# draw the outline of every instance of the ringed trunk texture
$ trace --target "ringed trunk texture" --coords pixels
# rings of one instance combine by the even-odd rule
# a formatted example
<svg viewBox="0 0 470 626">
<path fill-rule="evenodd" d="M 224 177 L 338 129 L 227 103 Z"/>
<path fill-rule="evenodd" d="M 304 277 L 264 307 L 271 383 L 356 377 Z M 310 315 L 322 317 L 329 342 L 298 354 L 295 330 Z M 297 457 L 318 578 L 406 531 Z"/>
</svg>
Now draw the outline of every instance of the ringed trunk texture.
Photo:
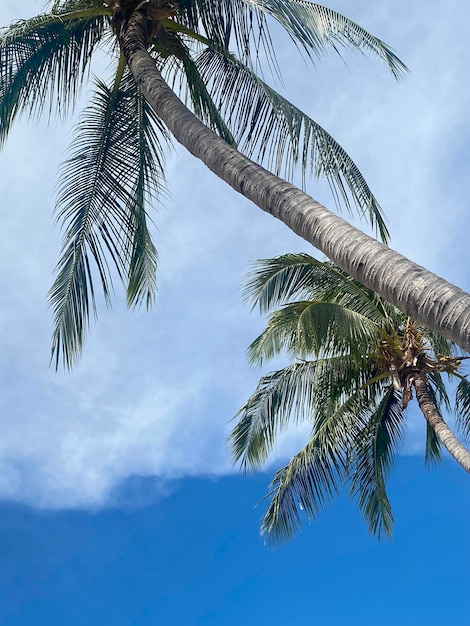
<svg viewBox="0 0 470 626">
<path fill-rule="evenodd" d="M 417 401 L 424 416 L 427 421 L 436 434 L 439 440 L 451 455 L 466 471 L 470 473 L 470 453 L 458 440 L 440 414 L 429 393 L 425 379 L 421 377 L 416 377 L 413 381 L 413 385 L 415 389 Z"/>
<path fill-rule="evenodd" d="M 296 233 L 321 251 L 337 265 L 356 279 L 391 302 L 410 317 L 458 344 L 466 351 L 470 351 L 470 295 L 360 231 L 291 184 L 272 174 L 231 147 L 197 119 L 166 84 L 147 50 L 147 25 L 145 16 L 137 10 L 121 30 L 121 45 L 131 71 L 143 95 L 179 143 L 234 189 L 255 203 L 258 207 L 279 219 Z"/>
</svg>

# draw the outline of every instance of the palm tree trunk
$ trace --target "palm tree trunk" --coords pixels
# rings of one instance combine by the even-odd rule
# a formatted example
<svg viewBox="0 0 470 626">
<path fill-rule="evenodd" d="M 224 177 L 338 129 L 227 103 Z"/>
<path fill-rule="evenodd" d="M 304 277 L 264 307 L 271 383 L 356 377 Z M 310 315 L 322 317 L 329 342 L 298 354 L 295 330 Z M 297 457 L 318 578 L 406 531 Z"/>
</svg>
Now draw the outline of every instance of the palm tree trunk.
<svg viewBox="0 0 470 626">
<path fill-rule="evenodd" d="M 439 440 L 451 455 L 466 471 L 470 473 L 470 453 L 458 440 L 440 414 L 429 392 L 426 381 L 424 377 L 419 376 L 413 379 L 412 383 L 415 389 L 417 401 L 424 416 L 427 421 L 436 434 Z"/>
<path fill-rule="evenodd" d="M 319 203 L 289 183 L 275 176 L 237 151 L 200 122 L 187 108 L 166 84 L 148 52 L 146 17 L 136 10 L 122 30 L 120 39 L 123 51 L 136 82 L 150 105 L 179 142 L 218 176 L 260 208 L 279 219 L 295 232 L 320 250 L 336 264 L 356 279 L 385 298 L 417 321 L 470 351 L 470 295 L 363 233 L 329 211 Z"/>
</svg>

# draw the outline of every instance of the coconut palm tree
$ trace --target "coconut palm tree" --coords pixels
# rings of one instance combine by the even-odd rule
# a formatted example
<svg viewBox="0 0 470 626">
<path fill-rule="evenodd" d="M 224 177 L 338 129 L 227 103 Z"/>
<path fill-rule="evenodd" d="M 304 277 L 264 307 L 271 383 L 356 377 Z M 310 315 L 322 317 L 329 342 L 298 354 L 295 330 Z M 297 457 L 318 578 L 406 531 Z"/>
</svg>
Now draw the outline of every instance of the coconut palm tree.
<svg viewBox="0 0 470 626">
<path fill-rule="evenodd" d="M 380 207 L 354 163 L 329 134 L 260 79 L 253 68 L 262 52 L 275 64 L 274 50 L 266 24 L 266 14 L 273 14 L 310 56 L 320 55 L 328 45 L 344 44 L 362 50 L 369 50 L 385 60 L 394 75 L 398 78 L 405 68 L 389 48 L 348 19 L 322 7 L 295 2 L 271 6 L 239 0 L 225 0 L 219 3 L 189 0 L 180 3 L 102 0 L 65 0 L 50 2 L 50 12 L 15 24 L 3 31 L 0 38 L 1 85 L 0 92 L 0 141 L 4 141 L 16 116 L 21 112 L 40 113 L 54 104 L 61 114 L 73 106 L 94 52 L 104 45 L 114 61 L 114 74 L 109 84 L 97 79 L 90 107 L 83 113 L 69 156 L 61 171 L 56 215 L 65 227 L 64 245 L 50 297 L 55 319 L 52 353 L 58 363 L 61 353 L 67 367 L 80 352 L 91 308 L 95 307 L 91 262 L 95 262 L 107 302 L 111 291 L 110 263 L 127 286 L 128 305 L 151 304 L 155 290 L 156 252 L 147 227 L 146 204 L 164 191 L 164 148 L 171 125 L 165 113 L 155 112 L 133 75 L 142 73 L 126 62 L 144 36 L 144 57 L 159 75 L 163 74 L 208 129 L 211 140 L 220 137 L 224 148 L 233 147 L 264 162 L 277 173 L 290 174 L 299 160 L 304 174 L 311 167 L 316 175 L 324 174 L 349 207 L 351 202 L 370 217 L 384 240 L 387 234 Z M 194 130 L 184 129 L 183 134 L 189 142 Z"/>
<path fill-rule="evenodd" d="M 470 296 L 351 227 L 276 174 L 290 174 L 294 165 L 326 176 L 339 198 L 369 217 L 384 241 L 388 237 L 379 206 L 353 161 L 324 130 L 275 91 L 253 70 L 265 56 L 276 71 L 274 48 L 267 26 L 267 18 L 277 20 L 309 58 L 320 57 L 326 47 L 342 45 L 380 56 L 397 79 L 406 70 L 403 64 L 383 42 L 337 12 L 303 0 L 184 0 L 176 5 L 163 0 L 57 0 L 49 2 L 50 11 L 29 20 L 14 23 L 0 34 L 0 141 L 4 141 L 16 116 L 23 111 L 38 114 L 55 106 L 62 115 L 74 104 L 94 52 L 106 48 L 116 61 L 112 82 L 97 80 L 91 105 L 84 113 L 60 178 L 57 217 L 65 229 L 63 250 L 50 296 L 55 321 L 51 357 L 70 367 L 81 349 L 91 309 L 96 313 L 92 268 L 94 262 L 108 303 L 111 291 L 111 264 L 127 286 L 128 305 L 151 304 L 155 289 L 156 252 L 147 227 L 146 207 L 150 199 L 162 192 L 164 169 L 163 148 L 169 133 L 236 190 L 279 219 L 326 254 L 346 270 L 418 320 L 470 348 Z M 273 170 L 273 174 L 251 160 L 250 156 Z"/>
<path fill-rule="evenodd" d="M 442 417 L 442 411 L 451 408 L 443 374 L 456 384 L 456 423 L 465 439 L 470 436 L 470 383 L 462 372 L 462 364 L 468 356 L 458 353 L 455 345 L 421 325 L 330 262 L 319 261 L 305 254 L 292 254 L 257 262 L 246 284 L 245 296 L 263 312 L 270 312 L 265 329 L 248 349 L 249 361 L 259 365 L 286 352 L 292 360 L 291 364 L 262 378 L 256 390 L 239 411 L 239 420 L 229 437 L 234 458 L 245 470 L 257 468 L 267 460 L 279 433 L 291 422 L 309 421 L 312 435 L 304 448 L 283 468 L 275 473 L 269 493 L 270 502 L 262 524 L 262 531 L 273 543 L 289 537 L 301 526 L 302 510 L 311 520 L 344 485 L 357 501 L 372 534 L 391 536 L 393 517 L 386 490 L 386 482 L 403 435 L 408 405 L 414 394 L 426 423 L 425 459 L 428 464 L 440 459 L 442 445 L 466 471 L 470 472 L 470 454 L 456 437 Z"/>
</svg>

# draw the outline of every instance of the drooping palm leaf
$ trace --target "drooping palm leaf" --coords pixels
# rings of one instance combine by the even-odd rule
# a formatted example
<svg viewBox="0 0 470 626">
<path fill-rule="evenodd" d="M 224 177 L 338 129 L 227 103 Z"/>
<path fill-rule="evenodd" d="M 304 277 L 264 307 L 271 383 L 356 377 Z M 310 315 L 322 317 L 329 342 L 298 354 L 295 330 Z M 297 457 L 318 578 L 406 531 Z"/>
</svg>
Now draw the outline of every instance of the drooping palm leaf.
<svg viewBox="0 0 470 626">
<path fill-rule="evenodd" d="M 367 215 L 385 242 L 389 238 L 381 208 L 356 165 L 342 147 L 319 125 L 263 81 L 249 68 L 233 56 L 218 49 L 207 48 L 195 60 L 202 77 L 241 149 L 249 156 L 255 158 L 277 174 L 292 178 L 294 167 L 300 165 L 304 177 L 309 171 L 317 178 L 324 177 L 328 182 L 339 207 L 342 199 L 350 210 L 353 203 L 362 215 Z"/>
<path fill-rule="evenodd" d="M 337 450 L 332 442 L 323 449 L 316 440 L 313 440 L 292 458 L 289 464 L 276 472 L 271 483 L 267 497 L 270 501 L 261 524 L 261 533 L 267 543 L 271 545 L 275 545 L 292 538 L 302 528 L 302 512 L 309 521 L 313 520 L 323 508 L 326 502 L 331 501 L 336 494 L 346 478 L 344 451 L 340 446 Z"/>
<path fill-rule="evenodd" d="M 456 404 L 457 424 L 464 437 L 468 440 L 470 440 L 470 381 L 465 377 L 460 380 L 456 390 Z"/>
<path fill-rule="evenodd" d="M 428 390 L 435 405 L 439 410 L 440 412 L 447 411 L 451 411 L 451 405 L 446 386 L 440 372 L 432 370 L 428 372 Z"/>
<path fill-rule="evenodd" d="M 426 421 L 426 431 L 425 454 L 425 460 L 426 466 L 430 469 L 434 465 L 442 461 L 442 453 L 441 444 L 436 434 L 434 429 Z"/>
<path fill-rule="evenodd" d="M 267 25 L 265 15 L 260 11 L 248 6 L 241 0 L 222 0 L 215 2 L 208 0 L 183 0 L 178 3 L 179 9 L 179 16 L 178 21 L 194 32 L 203 36 L 216 47 L 227 52 L 234 46 L 241 61 L 251 67 L 257 64 L 260 52 L 276 69 L 275 51 Z"/>
<path fill-rule="evenodd" d="M 310 362 L 303 362 L 293 364 L 283 369 L 261 378 L 257 388 L 244 405 L 240 409 L 234 419 L 240 416 L 238 423 L 229 435 L 229 443 L 235 463 L 240 463 L 243 469 L 255 469 L 265 462 L 275 442 L 277 434 L 285 428 L 290 420 L 299 421 L 312 418 L 315 371 L 317 364 Z"/>
<path fill-rule="evenodd" d="M 279 433 L 291 422 L 311 421 L 315 425 L 321 424 L 323 420 L 329 420 L 333 414 L 340 420 L 341 412 L 352 403 L 351 397 L 357 392 L 361 402 L 370 402 L 379 387 L 366 385 L 373 376 L 373 370 L 365 363 L 362 369 L 358 368 L 356 359 L 348 354 L 339 356 L 295 363 L 283 369 L 262 377 L 257 388 L 235 416 L 240 418 L 229 437 L 229 443 L 235 464 L 239 462 L 244 469 L 255 469 L 267 460 Z"/>
<path fill-rule="evenodd" d="M 461 353 L 461 349 L 454 343 L 443 337 L 437 333 L 426 328 L 425 335 L 426 341 L 427 341 L 436 355 L 446 356 L 451 357 L 457 354 Z"/>
<path fill-rule="evenodd" d="M 65 114 L 69 106 L 75 102 L 77 94 L 87 71 L 91 56 L 100 40 L 107 25 L 107 18 L 102 15 L 65 20 L 62 15 L 56 16 L 45 15 L 22 22 L 17 22 L 0 33 L 0 144 L 4 142 L 13 121 L 17 115 L 24 111 L 30 115 L 39 114 L 46 108 L 50 111 L 55 110 L 60 114 Z"/>
<path fill-rule="evenodd" d="M 257 268 L 249 272 L 242 293 L 244 299 L 260 309 L 260 313 L 266 313 L 292 299 L 313 299 L 339 303 L 350 308 L 382 326 L 390 317 L 395 322 L 396 310 L 389 304 L 391 311 L 385 310 L 383 301 L 374 294 L 331 263 L 319 260 L 307 254 L 300 253 L 283 255 L 270 259 L 261 259 L 252 264 Z"/>
<path fill-rule="evenodd" d="M 199 71 L 197 66 L 184 45 L 180 45 L 178 51 L 178 56 L 181 62 L 185 77 L 186 92 L 189 97 L 189 103 L 187 98 L 183 98 L 191 107 L 195 115 L 205 124 L 231 145 L 237 147 L 236 141 L 221 114 L 219 109 L 215 104 Z M 173 86 L 175 86 L 176 76 L 174 72 Z M 180 93 L 184 90 L 180 85 Z"/>
<path fill-rule="evenodd" d="M 94 308 L 95 300 L 90 259 L 94 260 L 100 277 L 105 299 L 109 302 L 112 289 L 112 279 L 108 263 L 112 262 L 122 280 L 128 283 L 128 302 L 137 304 L 144 299 L 149 303 L 153 297 L 156 255 L 147 230 L 144 203 L 158 187 L 163 175 L 160 142 L 149 120 L 149 111 L 130 79 L 122 87 L 111 90 L 99 81 L 92 104 L 82 116 L 71 150 L 71 155 L 62 168 L 57 208 L 57 218 L 66 227 L 62 255 L 57 268 L 57 278 L 50 292 L 50 299 L 55 321 L 51 354 L 57 365 L 61 355 L 65 366 L 70 367 L 80 352 L 88 324 L 90 302 Z"/>
<path fill-rule="evenodd" d="M 123 88 L 129 99 L 133 102 L 135 127 L 130 149 L 134 151 L 139 160 L 135 184 L 127 205 L 127 210 L 133 225 L 127 240 L 128 248 L 125 252 L 125 258 L 129 259 L 128 264 L 127 295 L 128 306 L 136 306 L 145 301 L 148 309 L 153 302 L 156 290 L 156 275 L 157 253 L 149 232 L 147 224 L 146 206 L 154 199 L 162 196 L 164 192 L 163 184 L 164 176 L 164 147 L 162 140 L 169 141 L 166 130 L 137 88 L 131 76 L 127 74 L 123 81 Z"/>
<path fill-rule="evenodd" d="M 351 478 L 351 495 L 357 498 L 359 507 L 362 511 L 370 532 L 380 538 L 384 536 L 391 538 L 393 523 L 393 515 L 386 489 L 386 482 L 393 464 L 393 461 L 403 434 L 403 412 L 400 395 L 391 385 L 384 389 L 383 397 L 370 411 L 365 428 L 361 430 L 354 443 L 349 461 L 348 468 Z"/>
<path fill-rule="evenodd" d="M 247 5 L 274 17 L 285 29 L 298 46 L 303 48 L 310 58 L 314 57 L 321 58 L 328 46 L 336 47 L 337 44 L 357 50 L 377 55 L 387 64 L 394 77 L 398 79 L 404 76 L 407 70 L 406 66 L 384 42 L 373 36 L 352 20 L 335 11 L 323 6 L 303 0 L 244 0 Z"/>
<path fill-rule="evenodd" d="M 247 354 L 249 363 L 260 365 L 285 351 L 295 358 L 306 358 L 310 355 L 356 354 L 358 356 L 367 352 L 371 344 L 377 343 L 380 338 L 380 328 L 366 316 L 333 302 L 315 300 L 311 301 L 298 301 L 285 305 L 271 315 L 263 332 L 248 348 Z"/>
<path fill-rule="evenodd" d="M 310 521 L 314 520 L 325 504 L 335 496 L 348 477 L 348 457 L 351 446 L 360 429 L 365 427 L 362 417 L 366 415 L 369 402 L 365 395 L 358 391 L 352 394 L 332 412 L 325 412 L 321 418 L 315 421 L 310 441 L 301 451 L 292 458 L 288 465 L 275 473 L 268 495 L 270 501 L 261 525 L 261 533 L 271 545 L 290 539 L 301 527 L 303 514 Z"/>
</svg>

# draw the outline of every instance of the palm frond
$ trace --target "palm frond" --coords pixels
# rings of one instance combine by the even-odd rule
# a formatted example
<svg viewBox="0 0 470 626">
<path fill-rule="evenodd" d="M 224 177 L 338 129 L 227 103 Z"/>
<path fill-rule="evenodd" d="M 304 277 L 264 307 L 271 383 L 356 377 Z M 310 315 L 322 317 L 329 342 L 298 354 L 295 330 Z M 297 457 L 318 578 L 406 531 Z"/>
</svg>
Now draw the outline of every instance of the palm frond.
<svg viewBox="0 0 470 626">
<path fill-rule="evenodd" d="M 426 420 L 426 432 L 425 455 L 425 462 L 428 469 L 429 469 L 435 464 L 441 462 L 442 458 L 442 453 L 441 444 L 438 438 L 434 429 L 430 425 Z"/>
<path fill-rule="evenodd" d="M 454 343 L 447 339 L 443 337 L 434 331 L 425 328 L 425 337 L 427 342 L 428 342 L 436 356 L 441 355 L 441 356 L 450 357 L 456 356 L 457 354 L 461 353 L 461 349 Z"/>
<path fill-rule="evenodd" d="M 62 167 L 57 206 L 57 218 L 65 227 L 62 255 L 57 267 L 57 276 L 49 296 L 55 319 L 52 347 L 52 354 L 57 366 L 61 355 L 65 366 L 70 368 L 80 352 L 88 325 L 90 306 L 95 310 L 95 299 L 90 259 L 94 260 L 100 277 L 105 299 L 109 304 L 112 287 L 109 260 L 114 264 L 121 279 L 128 284 L 128 304 L 136 304 L 145 299 L 149 305 L 153 297 L 156 254 L 147 229 L 144 202 L 158 190 L 162 175 L 161 144 L 149 120 L 151 113 L 130 78 L 122 87 L 111 90 L 98 81 L 92 104 L 82 115 L 71 150 L 71 156 Z"/>
<path fill-rule="evenodd" d="M 136 181 L 127 204 L 127 209 L 132 225 L 127 241 L 128 248 L 125 252 L 125 256 L 128 260 L 127 297 L 128 306 L 139 306 L 144 300 L 147 308 L 152 305 L 156 290 L 156 279 L 157 253 L 148 229 L 146 207 L 153 199 L 161 197 L 164 192 L 164 146 L 162 141 L 169 141 L 166 129 L 140 92 L 131 76 L 128 74 L 124 77 L 123 88 L 134 109 L 135 128 L 131 141 L 135 157 L 138 161 Z"/>
<path fill-rule="evenodd" d="M 88 11 L 94 9 L 99 10 L 104 13 L 106 9 L 105 9 L 103 0 L 46 0 L 45 5 L 51 7 L 50 15 L 55 16 L 80 11 Z M 111 11 L 107 12 L 111 14 Z"/>
<path fill-rule="evenodd" d="M 393 514 L 386 490 L 386 482 L 391 469 L 398 445 L 402 439 L 403 415 L 401 397 L 391 385 L 384 392 L 381 401 L 374 407 L 370 411 L 365 428 L 361 430 L 352 447 L 348 467 L 351 478 L 351 495 L 358 498 L 358 505 L 363 513 L 370 532 L 380 538 L 384 536 L 391 538 L 393 523 Z"/>
<path fill-rule="evenodd" d="M 43 15 L 32 19 L 16 23 L 1 32 L 0 37 L 0 144 L 5 141 L 12 123 L 18 114 L 25 112 L 31 115 L 39 115 L 45 108 L 50 112 L 54 109 L 60 114 L 64 114 L 75 101 L 88 67 L 91 56 L 102 37 L 107 25 L 107 17 L 98 15 L 67 20 L 61 15 L 57 16 Z"/>
<path fill-rule="evenodd" d="M 316 259 L 307 254 L 288 254 L 270 259 L 262 259 L 253 263 L 254 269 L 248 273 L 246 282 L 242 292 L 243 298 L 264 313 L 295 298 L 301 299 L 321 300 L 327 302 L 335 302 L 354 311 L 380 326 L 393 327 L 397 322 L 397 314 L 402 315 L 391 305 L 387 306 L 381 298 L 366 288 L 330 262 Z"/>
<path fill-rule="evenodd" d="M 455 408 L 456 414 L 456 423 L 461 433 L 466 440 L 470 440 L 470 381 L 465 377 L 460 380 L 456 390 L 456 404 Z"/>
<path fill-rule="evenodd" d="M 325 177 L 332 191 L 338 208 L 343 200 L 349 211 L 354 204 L 362 216 L 366 216 L 385 242 L 389 237 L 381 208 L 358 168 L 342 147 L 319 125 L 263 81 L 248 67 L 233 56 L 218 48 L 208 48 L 196 58 L 196 64 L 213 98 L 217 103 L 241 150 L 250 157 L 255 158 L 277 174 L 292 178 L 295 166 L 299 164 L 304 178 L 310 171 L 316 178 Z"/>
<path fill-rule="evenodd" d="M 321 59 L 327 47 L 332 46 L 337 51 L 337 44 L 365 53 L 374 54 L 386 63 L 395 78 L 399 79 L 403 77 L 407 71 L 407 67 L 385 43 L 372 35 L 354 21 L 329 8 L 303 0 L 244 0 L 247 5 L 271 16 L 282 25 L 295 43 L 304 50 L 310 58 L 316 57 Z"/>
<path fill-rule="evenodd" d="M 297 297 L 303 299 L 306 295 L 308 286 L 316 281 L 318 272 L 324 263 L 305 253 L 287 254 L 267 259 L 262 259 L 252 262 L 253 269 L 248 272 L 242 291 L 242 298 L 247 302 L 251 303 L 253 308 L 258 306 L 261 314 L 271 311 L 277 306 L 287 303 L 292 298 Z"/>
<path fill-rule="evenodd" d="M 369 351 L 371 344 L 376 344 L 380 339 L 380 330 L 376 323 L 360 313 L 333 302 L 318 300 L 298 301 L 286 305 L 271 315 L 263 332 L 248 348 L 247 354 L 250 364 L 260 365 L 278 355 L 285 349 L 292 357 L 302 359 L 312 355 L 354 354 L 360 358 Z"/>
<path fill-rule="evenodd" d="M 262 377 L 255 391 L 241 408 L 233 419 L 239 418 L 238 422 L 231 432 L 228 438 L 228 444 L 231 449 L 234 463 L 239 463 L 244 470 L 257 468 L 266 461 L 273 447 L 277 434 L 285 428 L 291 419 L 298 422 L 308 419 L 313 419 L 312 407 L 314 390 L 315 362 L 303 362 L 293 364 L 283 369 Z"/>
<path fill-rule="evenodd" d="M 183 98 L 191 107 L 195 115 L 205 124 L 231 145 L 237 148 L 237 143 L 214 102 L 200 73 L 196 64 L 190 55 L 186 47 L 181 42 L 178 48 L 178 56 L 181 62 L 185 77 L 186 92 L 189 98 Z M 180 95 L 183 90 L 180 86 Z"/>
<path fill-rule="evenodd" d="M 344 412 L 350 411 L 354 401 L 355 410 L 359 411 L 359 404 L 372 402 L 380 388 L 377 383 L 368 385 L 375 372 L 366 362 L 362 368 L 358 364 L 357 359 L 349 355 L 339 356 L 295 363 L 261 378 L 256 390 L 242 407 L 234 418 L 240 419 L 227 439 L 232 452 L 234 463 L 240 462 L 242 469 L 256 469 L 266 461 L 278 435 L 291 422 L 311 421 L 315 428 L 333 418 L 341 421 Z"/>
<path fill-rule="evenodd" d="M 263 13 L 249 6 L 242 0 L 220 0 L 216 2 L 209 0 L 182 0 L 178 3 L 179 11 L 179 22 L 200 35 L 205 34 L 205 38 L 214 46 L 225 51 L 235 47 L 239 58 L 250 67 L 256 65 L 261 55 L 266 59 L 275 73 L 278 73 L 274 46 L 266 22 L 266 18 Z"/>
<path fill-rule="evenodd" d="M 309 521 L 313 521 L 328 501 L 332 500 L 348 477 L 348 458 L 351 446 L 364 423 L 362 418 L 367 414 L 369 401 L 361 389 L 353 393 L 332 412 L 325 411 L 321 418 L 315 421 L 309 443 L 283 468 L 275 473 L 267 497 L 270 501 L 261 525 L 261 533 L 269 544 L 275 544 L 288 540 L 301 528 L 303 514 Z"/>
<path fill-rule="evenodd" d="M 439 371 L 432 370 L 427 373 L 428 387 L 428 391 L 431 396 L 433 402 L 440 412 L 447 411 L 451 412 L 451 405 L 446 386 Z"/>
<path fill-rule="evenodd" d="M 340 445 L 337 449 L 333 443 L 327 444 L 326 440 L 322 440 L 325 446 L 321 446 L 317 440 L 313 439 L 297 454 L 292 458 L 288 465 L 276 472 L 271 483 L 267 497 L 270 501 L 261 524 L 261 533 L 267 543 L 271 545 L 275 545 L 291 539 L 302 527 L 302 513 L 310 521 L 315 519 L 327 502 L 331 501 L 346 478 L 344 451 Z"/>
</svg>

